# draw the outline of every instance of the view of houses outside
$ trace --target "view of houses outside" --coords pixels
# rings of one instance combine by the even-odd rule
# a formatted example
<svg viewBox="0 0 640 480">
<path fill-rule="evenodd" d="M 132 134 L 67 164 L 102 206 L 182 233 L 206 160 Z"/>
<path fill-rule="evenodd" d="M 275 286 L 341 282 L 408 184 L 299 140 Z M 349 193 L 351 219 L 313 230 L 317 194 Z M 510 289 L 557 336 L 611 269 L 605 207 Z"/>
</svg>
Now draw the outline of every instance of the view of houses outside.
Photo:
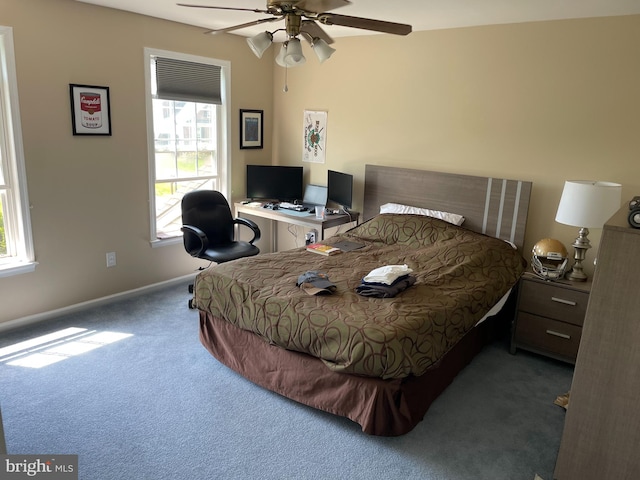
<svg viewBox="0 0 640 480">
<path fill-rule="evenodd" d="M 158 238 L 164 238 L 181 234 L 181 212 L 180 205 L 183 195 L 190 191 L 201 189 L 217 189 L 219 171 L 218 167 L 217 148 L 216 105 L 211 104 L 153 99 L 155 158 L 156 229 Z"/>
</svg>

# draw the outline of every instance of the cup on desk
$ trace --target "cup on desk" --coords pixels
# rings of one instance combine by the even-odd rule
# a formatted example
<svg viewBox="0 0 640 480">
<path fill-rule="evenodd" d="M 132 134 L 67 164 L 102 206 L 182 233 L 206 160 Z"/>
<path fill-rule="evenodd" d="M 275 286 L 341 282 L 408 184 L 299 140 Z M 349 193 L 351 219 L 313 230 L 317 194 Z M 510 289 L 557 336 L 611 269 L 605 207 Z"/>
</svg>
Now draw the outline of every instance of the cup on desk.
<svg viewBox="0 0 640 480">
<path fill-rule="evenodd" d="M 325 218 L 326 213 L 325 208 L 324 206 L 315 206 L 315 216 L 317 219 L 321 219 L 324 220 Z"/>
</svg>

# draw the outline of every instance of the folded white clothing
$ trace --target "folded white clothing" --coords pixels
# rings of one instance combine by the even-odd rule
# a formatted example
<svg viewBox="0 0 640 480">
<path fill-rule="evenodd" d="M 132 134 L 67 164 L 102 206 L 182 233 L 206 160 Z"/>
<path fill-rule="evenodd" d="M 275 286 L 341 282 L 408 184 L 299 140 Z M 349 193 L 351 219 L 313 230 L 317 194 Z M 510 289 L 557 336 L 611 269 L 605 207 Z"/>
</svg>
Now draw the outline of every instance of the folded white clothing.
<svg viewBox="0 0 640 480">
<path fill-rule="evenodd" d="M 381 267 L 379 267 L 373 270 L 363 278 L 363 281 L 370 283 L 381 283 L 390 285 L 398 278 L 414 271 L 406 265 L 388 265 Z"/>
</svg>

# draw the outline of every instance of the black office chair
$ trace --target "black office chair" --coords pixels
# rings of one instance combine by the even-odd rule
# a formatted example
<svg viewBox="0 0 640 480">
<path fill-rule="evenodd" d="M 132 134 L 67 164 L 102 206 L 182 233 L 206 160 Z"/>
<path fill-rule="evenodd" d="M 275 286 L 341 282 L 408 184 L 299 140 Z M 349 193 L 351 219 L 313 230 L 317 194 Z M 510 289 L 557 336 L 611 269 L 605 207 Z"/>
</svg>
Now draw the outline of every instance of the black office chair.
<svg viewBox="0 0 640 480">
<path fill-rule="evenodd" d="M 185 249 L 191 256 L 217 263 L 221 263 L 240 258 L 257 255 L 260 249 L 252 243 L 260 239 L 260 229 L 256 223 L 246 218 L 233 218 L 228 202 L 220 192 L 211 190 L 200 190 L 185 194 L 181 202 L 183 242 Z M 242 225 L 251 229 L 253 233 L 253 238 L 247 242 L 245 241 L 235 240 L 234 229 L 235 225 Z M 193 293 L 193 285 L 189 285 L 189 291 Z M 189 300 L 190 309 L 193 303 Z"/>
</svg>

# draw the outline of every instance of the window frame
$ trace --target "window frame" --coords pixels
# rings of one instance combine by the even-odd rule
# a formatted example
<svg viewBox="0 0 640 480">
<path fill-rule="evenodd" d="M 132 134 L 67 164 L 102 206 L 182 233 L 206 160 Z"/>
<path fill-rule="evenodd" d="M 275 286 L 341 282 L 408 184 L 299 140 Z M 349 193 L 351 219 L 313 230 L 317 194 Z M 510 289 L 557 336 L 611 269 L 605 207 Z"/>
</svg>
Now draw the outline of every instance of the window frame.
<svg viewBox="0 0 640 480">
<path fill-rule="evenodd" d="M 156 219 L 156 195 L 155 191 L 156 183 L 153 101 L 151 87 L 151 57 L 162 57 L 220 66 L 222 71 L 220 76 L 222 104 L 217 109 L 217 136 L 218 140 L 217 153 L 219 172 L 219 189 L 227 198 L 231 182 L 231 94 L 230 90 L 231 82 L 231 62 L 224 60 L 145 47 L 144 52 L 145 86 L 145 94 L 147 125 L 147 142 L 148 158 L 150 241 L 152 247 L 182 243 L 182 235 L 178 235 L 167 238 L 158 238 Z"/>
<path fill-rule="evenodd" d="M 2 169 L 4 176 L 4 182 L 1 187 L 4 193 L 4 221 L 8 255 L 0 258 L 0 278 L 34 271 L 36 266 L 30 214 L 30 207 L 27 190 L 26 172 L 18 94 L 18 84 L 17 80 L 12 27 L 0 26 L 0 142 Z"/>
</svg>

